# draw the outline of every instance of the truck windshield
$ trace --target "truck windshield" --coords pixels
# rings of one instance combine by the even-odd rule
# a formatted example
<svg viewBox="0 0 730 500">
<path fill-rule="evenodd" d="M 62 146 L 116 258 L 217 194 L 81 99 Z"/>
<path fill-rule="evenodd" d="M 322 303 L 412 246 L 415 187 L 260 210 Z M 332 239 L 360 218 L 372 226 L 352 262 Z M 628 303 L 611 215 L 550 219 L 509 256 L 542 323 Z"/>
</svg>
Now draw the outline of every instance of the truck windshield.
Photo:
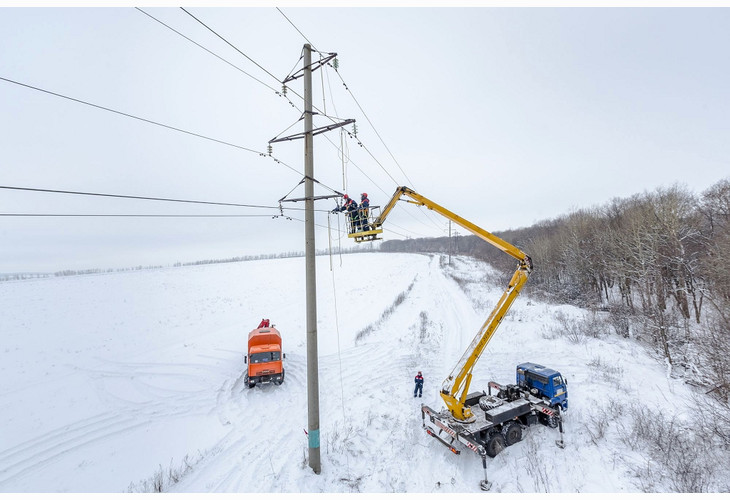
<svg viewBox="0 0 730 500">
<path fill-rule="evenodd" d="M 554 386 L 558 386 L 563 384 L 562 378 L 561 376 L 557 376 L 553 378 L 553 384 Z"/>
<path fill-rule="evenodd" d="M 251 354 L 250 359 L 251 363 L 261 363 L 273 361 L 278 361 L 281 359 L 281 355 L 280 351 L 274 351 L 272 352 L 255 353 Z"/>
</svg>

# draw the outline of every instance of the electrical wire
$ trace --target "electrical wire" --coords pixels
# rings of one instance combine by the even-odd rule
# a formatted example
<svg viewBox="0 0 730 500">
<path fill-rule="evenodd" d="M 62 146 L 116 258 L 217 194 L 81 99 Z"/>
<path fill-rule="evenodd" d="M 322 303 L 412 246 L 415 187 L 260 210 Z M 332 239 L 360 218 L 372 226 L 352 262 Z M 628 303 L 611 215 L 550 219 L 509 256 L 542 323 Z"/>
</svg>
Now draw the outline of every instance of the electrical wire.
<svg viewBox="0 0 730 500">
<path fill-rule="evenodd" d="M 286 218 L 287 220 L 291 220 L 299 222 L 304 223 L 307 221 L 300 219 L 299 219 L 295 217 L 287 216 Z M 326 226 L 319 224 L 315 223 L 314 225 L 317 227 L 323 228 L 324 229 L 328 229 L 328 226 Z M 341 234 L 345 234 L 344 231 L 340 231 Z"/>
<path fill-rule="evenodd" d="M 212 55 L 222 61 L 263 85 L 278 94 L 281 94 L 278 90 L 252 75 L 229 61 L 188 37 L 179 31 L 150 14 L 139 7 L 135 7 L 135 9 L 184 38 Z"/>
<path fill-rule="evenodd" d="M 330 218 L 328 214 L 328 232 L 330 264 L 330 269 L 332 280 L 333 298 L 333 302 L 335 317 L 335 328 L 337 340 L 337 350 L 339 366 L 339 373 L 341 393 L 341 406 L 343 417 L 343 422 L 347 422 L 347 415 L 345 409 L 344 380 L 342 366 L 342 361 L 340 340 L 339 319 L 337 304 L 337 294 L 335 272 L 332 263 L 332 239 L 330 229 Z M 349 476 L 349 458 L 346 461 Z"/>
<path fill-rule="evenodd" d="M 278 82 L 283 84 L 283 82 L 276 76 L 238 48 L 221 35 L 184 8 L 180 7 L 183 11 L 198 22 L 216 36 L 266 73 Z M 327 118 L 335 124 L 336 120 L 328 115 L 322 110 L 313 105 L 313 109 L 317 111 L 321 115 Z M 304 101 L 304 97 L 291 88 L 287 87 L 298 97 Z M 300 109 L 289 100 L 290 104 L 299 110 Z M 271 87 L 264 83 L 269 89 Z M 277 94 L 282 95 L 278 91 Z M 316 52 L 321 53 L 315 49 Z"/>
<path fill-rule="evenodd" d="M 195 200 L 141 196 L 77 191 L 35 188 L 11 186 L 0 186 L 0 189 L 21 191 L 34 192 L 88 196 L 129 199 L 149 201 L 156 201 L 208 205 L 258 209 L 281 210 L 304 211 L 306 208 L 286 208 L 278 206 L 218 202 Z M 317 212 L 327 213 L 329 210 L 314 210 Z"/>
<path fill-rule="evenodd" d="M 203 214 L 72 214 L 68 213 L 64 214 L 36 213 L 0 213 L 0 217 L 104 217 L 157 218 L 240 218 L 259 217 L 274 218 L 280 216 L 277 214 L 270 215 L 254 214 L 213 214 L 209 215 Z"/>
<path fill-rule="evenodd" d="M 229 146 L 263 156 L 269 156 L 277 163 L 279 163 L 302 176 L 301 172 L 272 156 L 256 150 L 186 130 L 89 102 L 0 76 L 0 80 L 99 109 L 114 113 L 148 123 Z M 278 207 L 237 204 L 168 199 L 134 196 L 104 194 L 100 193 L 87 193 L 56 190 L 47 190 L 27 188 L 16 188 L 8 186 L 0 186 L 0 188 L 47 192 L 54 192 L 68 194 L 80 194 L 94 196 L 103 196 L 120 198 L 143 199 L 158 201 L 172 201 L 188 203 L 197 203 L 228 206 L 241 206 L 253 208 L 261 208 L 274 209 Z M 138 8 L 139 11 L 223 61 L 272 90 L 279 94 L 275 89 L 229 62 L 143 10 Z M 204 23 L 181 6 L 181 9 L 275 79 L 275 76 L 233 45 Z M 394 182 L 398 184 L 392 176 L 359 139 L 358 142 L 370 155 Z M 358 166 L 353 162 L 351 162 L 366 178 L 387 195 L 385 191 L 379 186 Z M 366 118 L 370 121 L 357 101 L 355 100 Z M 284 17 L 299 31 L 283 13 L 277 8 Z M 328 141 L 339 151 L 336 145 L 327 137 Z M 334 192 L 336 191 L 321 183 L 320 184 Z M 288 208 L 285 210 L 304 210 L 302 209 Z M 325 114 L 332 122 L 336 121 Z M 377 135 L 382 139 L 373 126 Z"/>
<path fill-rule="evenodd" d="M 278 91 L 264 82 L 243 70 L 237 66 L 211 51 L 180 32 L 141 9 L 136 7 L 137 10 L 151 18 L 217 58 L 237 69 L 274 92 L 278 95 L 283 95 L 283 93 Z M 182 7 L 181 9 L 241 54 L 279 82 L 282 83 L 275 76 L 236 47 L 218 33 Z M 400 185 L 362 142 L 358 140 L 358 142 L 368 153 L 393 181 L 396 185 Z M 277 6 L 277 9 L 287 20 L 310 44 L 314 49 L 314 46 L 282 11 Z M 330 116 L 324 111 L 319 109 L 313 105 L 313 109 L 317 110 L 320 114 L 334 123 L 338 123 L 336 119 Z M 287 98 L 288 102 L 296 109 L 301 112 L 300 108 Z M 289 89 L 298 97 L 303 100 L 303 96 L 297 93 L 294 89 Z M 331 144 L 337 149 L 336 145 L 330 141 Z M 361 168 L 357 167 L 361 172 L 365 175 Z M 366 175 L 370 181 L 374 183 L 370 178 Z M 330 84 L 330 95 L 332 93 Z M 329 75 L 327 75 L 328 81 L 329 84 Z M 338 73 L 338 78 L 342 78 Z M 381 187 L 380 189 L 387 194 Z M 335 107 L 335 114 L 337 112 Z"/>
<path fill-rule="evenodd" d="M 335 72 L 342 82 L 345 88 L 351 96 L 357 106 L 363 114 L 375 133 L 398 167 L 410 184 L 415 187 L 415 183 L 410 179 L 401 166 L 389 148 L 364 110 L 342 77 L 337 69 L 335 69 Z"/>
<path fill-rule="evenodd" d="M 266 154 L 256 150 L 206 136 L 168 125 L 127 113 L 103 106 L 79 99 L 51 91 L 38 87 L 20 82 L 0 76 L 0 80 L 58 97 L 89 106 L 117 114 L 159 126 L 212 141 L 254 153 L 265 156 Z"/>
<path fill-rule="evenodd" d="M 234 203 L 227 203 L 206 201 L 153 197 L 102 193 L 75 191 L 48 189 L 8 186 L 0 186 L 0 189 L 23 191 L 39 192 L 59 194 L 65 194 L 89 196 L 117 198 L 142 200 L 171 202 L 223 206 L 243 207 L 248 208 L 275 209 L 279 208 L 275 206 L 270 206 Z"/>
<path fill-rule="evenodd" d="M 353 99 L 357 106 L 365 117 L 368 122 L 398 167 L 410 184 L 410 185 L 415 187 L 415 185 L 402 168 L 368 116 L 352 92 L 349 88 L 337 69 L 333 67 L 331 63 L 327 63 L 328 66 L 332 67 L 346 89 Z M 283 12 L 280 8 L 276 7 L 277 10 L 312 47 L 316 51 L 313 44 L 303 33 Z M 401 185 L 396 181 L 394 179 L 387 171 L 386 172 L 397 185 Z"/>
<path fill-rule="evenodd" d="M 303 176 L 304 174 L 281 160 L 269 154 L 249 148 L 199 134 L 144 118 L 86 101 L 61 94 L 0 76 L 0 80 L 17 85 L 82 104 L 138 120 L 201 138 L 247 151 L 258 155 L 262 157 L 269 157 L 276 163 L 280 164 L 298 174 Z M 320 185 L 336 193 L 334 189 L 318 181 Z"/>
<path fill-rule="evenodd" d="M 314 45 L 299 29 L 277 6 L 276 9 L 294 28 L 305 40 L 309 43 L 313 50 L 317 51 Z"/>
<path fill-rule="evenodd" d="M 415 190 L 415 185 L 403 169 L 382 137 L 342 77 L 337 69 L 330 63 L 326 65 L 332 67 L 345 88 L 351 96 L 354 101 L 391 157 L 407 180 Z M 390 173 L 362 141 L 356 138 L 359 144 L 381 168 L 386 174 L 397 186 L 401 185 Z M 284 14 L 282 10 L 276 7 L 277 10 L 314 49 L 314 45 L 294 23 Z M 441 230 L 437 223 L 431 218 L 427 212 L 423 212 L 430 221 L 437 229 Z M 375 184 L 370 177 L 365 174 L 360 168 L 355 165 L 373 184 Z M 337 146 L 330 141 L 336 149 Z M 383 189 L 376 185 L 380 189 L 385 193 Z M 330 95 L 331 93 L 331 85 L 330 87 Z"/>
<path fill-rule="evenodd" d="M 225 145 L 256 154 L 263 157 L 269 156 L 276 162 L 301 175 L 303 174 L 284 162 L 268 154 L 249 148 L 186 130 L 168 125 L 152 120 L 127 113 L 79 99 L 24 83 L 0 76 L 0 80 L 30 89 L 65 99 L 99 109 L 120 115 L 165 128 L 208 140 Z"/>
<path fill-rule="evenodd" d="M 238 48 L 201 20 L 184 8 L 179 8 L 211 32 L 266 73 L 280 83 L 282 82 L 274 75 Z M 282 94 L 270 86 L 234 65 L 191 39 L 163 22 L 157 19 L 141 9 L 136 8 L 141 12 L 213 55 L 265 86 L 279 95 Z M 414 185 L 410 179 L 400 166 L 390 150 L 387 146 L 367 115 L 345 83 L 338 71 L 335 68 L 335 71 L 359 108 L 370 124 L 374 131 L 409 182 Z M 400 185 L 382 164 L 362 142 L 358 140 L 358 144 L 362 146 L 368 153 L 391 179 L 396 185 Z M 277 8 L 280 13 L 300 34 L 314 49 L 314 45 L 278 7 Z M 312 107 L 318 111 L 325 117 L 336 124 L 335 118 L 331 117 L 324 111 L 319 110 L 316 106 Z M 292 89 L 293 93 L 302 99 L 304 98 Z M 290 104 L 297 109 L 296 105 L 289 100 Z"/>
<path fill-rule="evenodd" d="M 179 8 L 203 26 L 210 31 L 227 44 L 263 71 L 273 78 L 278 82 L 281 83 L 277 77 L 267 70 L 262 66 L 223 37 L 187 10 L 183 7 Z"/>
<path fill-rule="evenodd" d="M 255 150 L 216 139 L 151 120 L 126 113 L 106 107 L 30 85 L 0 76 L 0 80 L 75 102 L 159 126 L 237 148 L 263 156 L 270 156 L 275 162 L 281 164 L 300 175 L 304 175 L 294 168 L 272 156 L 266 154 Z M 120 195 L 113 195 L 97 193 L 89 193 L 54 190 L 27 188 L 23 188 L 8 186 L 0 186 L 1 189 L 12 189 L 30 191 L 53 192 L 68 194 L 80 194 L 92 196 L 103 196 L 121 198 L 146 199 L 152 199 L 144 197 Z M 203 202 L 187 200 L 155 199 L 153 201 L 176 201 L 190 203 L 196 203 L 235 206 L 248 206 L 240 204 L 224 204 L 212 202 Z M 366 174 L 353 162 L 350 162 L 354 165 L 375 185 L 374 181 Z M 264 206 L 259 206 L 255 208 L 262 208 L 275 209 L 278 207 Z M 335 190 L 321 183 L 320 184 L 335 193 Z M 332 145 L 337 148 L 327 136 L 325 136 Z"/>
<path fill-rule="evenodd" d="M 244 74 L 248 76 L 276 93 L 277 95 L 286 97 L 291 106 L 301 112 L 303 111 L 297 106 L 282 92 L 280 92 L 259 79 L 250 74 L 202 45 L 196 42 L 182 33 L 143 10 L 137 7 L 135 9 L 149 17 L 202 49 L 224 62 L 237 69 Z M 226 40 L 219 34 L 213 30 L 183 8 L 180 8 L 201 24 L 207 28 L 217 36 L 260 67 L 261 66 Z M 324 116 L 334 123 L 338 122 L 333 118 L 326 114 L 326 105 L 325 108 L 321 115 Z M 291 128 L 295 124 L 302 120 L 302 117 L 293 124 L 275 137 L 276 138 Z M 303 97 L 291 88 L 292 92 L 303 100 Z M 269 75 L 275 78 L 275 76 L 263 68 Z M 277 8 L 282 15 L 286 18 L 286 17 L 281 10 Z M 315 110 L 320 111 L 316 106 L 312 106 Z M 301 55 L 297 63 L 303 59 Z M 333 189 L 323 185 L 335 193 Z M 290 20 L 289 22 L 298 30 Z M 329 85 L 329 75 L 327 75 L 328 83 Z M 330 94 L 332 94 L 331 85 L 330 86 Z M 313 44 L 307 40 L 310 44 L 314 48 Z M 337 114 L 336 106 L 335 108 L 335 114 Z M 343 120 L 338 118 L 339 122 Z M 302 37 L 306 38 L 302 33 Z M 324 84 L 323 86 L 323 93 L 324 91 Z"/>
</svg>

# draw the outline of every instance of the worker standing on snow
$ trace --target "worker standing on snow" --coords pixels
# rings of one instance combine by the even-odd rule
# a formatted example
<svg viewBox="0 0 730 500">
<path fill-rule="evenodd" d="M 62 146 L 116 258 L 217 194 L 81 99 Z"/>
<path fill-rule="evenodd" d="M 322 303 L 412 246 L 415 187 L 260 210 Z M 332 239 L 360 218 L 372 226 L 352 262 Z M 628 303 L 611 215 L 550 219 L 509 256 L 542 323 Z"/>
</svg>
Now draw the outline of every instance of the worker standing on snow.
<svg viewBox="0 0 730 500">
<path fill-rule="evenodd" d="M 422 392 L 424 379 L 423 378 L 421 371 L 418 371 L 418 373 L 415 378 L 414 381 L 415 381 L 414 398 L 418 395 L 418 397 L 422 397 Z"/>
</svg>

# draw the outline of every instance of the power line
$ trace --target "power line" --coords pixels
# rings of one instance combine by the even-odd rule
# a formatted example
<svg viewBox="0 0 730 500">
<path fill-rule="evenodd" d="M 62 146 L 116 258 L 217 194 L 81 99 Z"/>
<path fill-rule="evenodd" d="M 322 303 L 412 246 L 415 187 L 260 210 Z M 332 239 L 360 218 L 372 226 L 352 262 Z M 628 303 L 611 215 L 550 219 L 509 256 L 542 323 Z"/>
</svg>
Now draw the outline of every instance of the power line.
<svg viewBox="0 0 730 500">
<path fill-rule="evenodd" d="M 279 216 L 278 214 L 271 215 L 253 214 L 213 214 L 209 215 L 201 214 L 61 214 L 39 213 L 0 213 L 0 217 L 113 217 L 165 218 L 239 218 L 258 217 L 275 218 Z"/>
<path fill-rule="evenodd" d="M 335 71 L 345 88 L 351 96 L 357 106 L 363 114 L 377 136 L 411 186 L 415 188 L 415 184 L 405 172 L 395 157 L 358 101 L 343 79 L 336 67 L 332 66 L 332 64 L 328 63 Z M 400 185 L 382 164 L 361 141 L 357 138 L 359 146 L 362 146 L 373 159 L 398 187 Z M 277 7 L 276 8 L 281 14 L 311 46 L 315 46 L 292 21 Z M 435 227 L 438 227 L 437 223 L 426 213 L 426 216 Z M 364 172 L 356 166 L 364 175 Z M 368 179 L 372 180 L 366 175 Z M 378 186 L 379 189 L 383 189 Z"/>
<path fill-rule="evenodd" d="M 168 125 L 127 113 L 72 97 L 20 82 L 0 76 L 0 80 L 58 97 L 106 111 L 124 116 L 172 130 L 215 142 L 253 153 L 263 157 L 270 157 L 276 162 L 300 175 L 304 175 L 302 173 L 284 162 L 269 154 L 239 145 L 217 139 L 207 136 Z"/>
<path fill-rule="evenodd" d="M 136 9 L 184 38 L 217 58 L 230 65 L 269 89 L 281 96 L 283 93 L 278 91 L 264 82 L 243 70 L 237 66 L 218 55 L 141 9 L 136 7 Z M 221 35 L 184 8 L 179 8 L 242 55 L 277 81 L 281 82 L 277 77 L 235 46 Z M 363 114 L 366 118 L 377 135 L 409 182 L 414 185 L 410 179 L 400 166 L 367 115 L 362 108 L 336 69 L 335 71 Z M 359 145 L 361 145 L 391 179 L 396 185 L 400 185 L 382 164 L 362 142 L 358 140 Z M 314 45 L 290 19 L 276 6 L 277 11 L 292 25 L 307 42 L 314 47 Z M 335 124 L 336 120 L 314 106 L 313 107 L 320 113 Z M 304 98 L 293 89 L 290 90 L 301 99 Z M 290 104 L 299 110 L 299 108 L 287 98 Z M 363 174 L 362 170 L 357 167 Z"/>
<path fill-rule="evenodd" d="M 202 49 L 224 62 L 237 69 L 243 73 L 276 93 L 277 95 L 286 97 L 284 93 L 278 91 L 264 82 L 257 78 L 188 37 L 140 8 L 135 8 L 139 11 Z M 248 56 L 234 46 L 211 28 L 198 19 L 183 8 L 180 8 L 235 49 L 278 81 L 280 81 L 274 75 L 254 61 Z M 362 143 L 362 142 L 358 141 L 396 184 L 400 185 Z M 306 36 L 302 33 L 284 13 L 277 7 L 277 9 L 303 37 L 306 40 L 313 46 Z M 314 109 L 334 123 L 337 121 L 313 105 Z M 385 193 L 386 192 L 371 180 L 360 168 L 355 165 L 369 180 Z M 287 98 L 288 101 L 296 110 L 301 111 L 291 100 Z M 303 97 L 293 89 L 290 89 L 298 98 L 303 99 Z M 337 149 L 336 145 L 330 141 L 335 148 Z"/>
<path fill-rule="evenodd" d="M 0 80 L 4 81 L 61 98 L 100 109 L 131 118 L 180 132 L 230 146 L 264 156 L 267 154 L 252 149 L 192 132 L 151 120 L 103 106 L 51 91 L 27 84 L 13 80 L 0 76 Z"/>
<path fill-rule="evenodd" d="M 337 69 L 328 62 L 328 66 L 332 67 L 346 89 L 382 143 L 408 182 L 415 188 L 415 184 L 405 172 L 391 151 L 362 107 L 349 88 Z M 397 186 L 401 185 L 390 173 L 365 145 L 360 140 L 356 138 L 359 145 L 363 147 L 366 151 L 396 185 Z M 294 23 L 283 12 L 280 8 L 276 7 L 277 11 L 286 19 L 303 38 L 314 47 L 314 45 Z M 386 192 L 371 180 L 360 168 L 355 165 L 361 172 L 383 192 Z M 426 214 L 427 218 L 437 227 L 438 227 L 431 217 Z"/>
<path fill-rule="evenodd" d="M 343 83 L 343 85 L 353 99 L 357 106 L 363 114 L 375 133 L 394 161 L 400 170 L 411 185 L 415 188 L 415 184 L 413 182 L 408 176 L 398 162 L 389 148 L 364 110 L 352 92 L 347 85 L 337 69 L 335 69 L 335 72 Z"/>
<path fill-rule="evenodd" d="M 329 67 L 331 65 L 342 82 L 345 88 L 351 96 L 356 104 L 367 120 L 382 143 L 405 177 L 411 185 L 415 187 L 414 183 L 412 181 L 404 171 L 378 132 L 376 128 L 352 92 L 347 85 L 337 69 L 333 67 L 331 63 L 327 63 Z M 314 45 L 303 33 L 283 12 L 280 8 L 276 7 L 277 10 L 294 28 L 308 43 L 314 47 Z M 398 186 L 399 183 L 391 177 Z M 390 175 L 386 170 L 386 174 Z"/>
<path fill-rule="evenodd" d="M 188 37 L 142 10 L 138 8 L 136 9 L 147 15 L 159 23 L 223 61 L 239 70 L 246 75 L 265 86 L 279 95 L 283 95 L 267 84 L 256 78 L 194 41 Z M 211 32 L 273 78 L 279 82 L 278 78 L 210 27 L 184 8 L 180 7 L 184 12 L 194 19 Z M 409 182 L 413 185 L 412 181 L 408 177 L 398 163 L 367 115 L 362 108 L 359 103 L 335 68 L 335 71 L 363 114 L 366 118 L 377 135 Z M 396 185 L 400 185 L 390 173 L 365 145 L 358 138 L 358 144 L 363 147 L 366 151 Z M 310 45 L 315 46 L 287 16 L 277 7 L 279 12 Z M 354 162 L 350 162 L 377 187 L 387 195 L 387 192 L 379 186 L 358 166 Z M 322 111 L 322 115 L 334 122 L 335 120 Z M 303 99 L 304 98 L 292 89 L 294 94 Z M 328 137 L 328 141 L 337 149 L 337 147 Z M 298 109 L 293 103 L 289 99 L 290 104 Z M 322 185 L 333 191 L 335 191 L 323 184 Z"/>
<path fill-rule="evenodd" d="M 276 9 L 296 30 L 308 43 L 312 46 L 313 50 L 317 51 L 314 45 L 299 29 L 283 12 L 282 10 L 277 7 L 276 8 Z"/>
<path fill-rule="evenodd" d="M 141 200 L 148 201 L 157 201 L 207 205 L 263 209 L 276 210 L 280 212 L 285 210 L 298 211 L 302 211 L 306 209 L 302 208 L 286 208 L 281 206 L 248 204 L 206 201 L 142 196 L 89 192 L 24 187 L 10 186 L 0 186 L 0 189 L 58 194 L 64 194 L 101 197 Z M 329 212 L 329 210 L 314 210 L 323 213 Z"/>
<path fill-rule="evenodd" d="M 141 200 L 152 201 L 158 201 L 182 203 L 240 207 L 248 208 L 271 209 L 278 209 L 278 206 L 270 206 L 246 204 L 217 202 L 194 200 L 154 197 L 102 193 L 75 191 L 22 187 L 10 186 L 0 186 L 0 189 L 23 191 L 52 193 L 57 194 L 63 194 L 91 196 Z"/>
<path fill-rule="evenodd" d="M 303 223 L 305 223 L 305 221 L 301 219 L 295 218 L 297 217 L 286 217 L 286 219 L 295 221 Z M 314 225 L 321 228 L 328 229 L 330 227 L 319 224 L 314 223 Z M 347 234 L 343 231 L 338 229 L 336 230 L 341 234 Z"/>
<path fill-rule="evenodd" d="M 152 19 L 162 25 L 209 53 L 215 57 L 229 65 L 273 91 L 277 94 L 282 95 L 279 91 L 234 64 L 198 43 L 172 27 L 138 7 L 134 8 Z"/>
<path fill-rule="evenodd" d="M 58 97 L 89 106 L 117 114 L 159 126 L 219 143 L 261 155 L 266 157 L 266 154 L 259 151 L 199 134 L 134 115 L 72 97 L 44 89 L 0 76 L 0 80 Z"/>
<path fill-rule="evenodd" d="M 281 81 L 274 75 L 235 46 L 218 33 L 203 22 L 183 7 L 179 8 L 191 17 L 214 34 L 219 38 L 254 64 L 278 82 L 281 83 Z"/>
<path fill-rule="evenodd" d="M 231 47 L 274 79 L 279 83 L 283 83 L 280 79 L 234 45 L 221 35 L 184 8 L 179 8 Z M 323 111 L 313 105 L 313 109 L 319 112 L 319 114 L 329 119 L 335 124 L 336 120 L 328 115 Z M 245 74 L 250 76 L 270 89 L 275 91 L 279 95 L 283 95 L 283 93 L 277 91 L 265 83 L 241 70 Z M 303 100 L 305 98 L 294 90 L 294 89 L 290 89 L 296 96 Z M 196 43 L 199 46 L 214 55 L 215 54 Z M 289 100 L 290 104 L 300 111 L 293 103 Z M 189 38 L 181 34 L 182 36 L 191 41 Z M 226 62 L 225 60 L 216 55 L 218 57 Z M 160 23 L 166 26 L 164 23 Z M 172 30 L 178 33 L 176 30 Z M 318 50 L 317 52 L 321 54 Z"/>
</svg>

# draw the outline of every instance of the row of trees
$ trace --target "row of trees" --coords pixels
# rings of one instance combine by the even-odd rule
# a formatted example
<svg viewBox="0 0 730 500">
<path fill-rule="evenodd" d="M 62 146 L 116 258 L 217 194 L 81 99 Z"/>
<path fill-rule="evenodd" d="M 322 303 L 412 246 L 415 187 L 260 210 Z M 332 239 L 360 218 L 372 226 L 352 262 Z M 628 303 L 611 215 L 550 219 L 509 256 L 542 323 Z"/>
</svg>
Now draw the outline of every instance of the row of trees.
<svg viewBox="0 0 730 500">
<path fill-rule="evenodd" d="M 533 258 L 535 268 L 528 288 L 562 302 L 599 309 L 608 313 L 617 333 L 627 336 L 631 335 L 648 340 L 671 366 L 687 370 L 725 403 L 730 397 L 730 261 L 730 179 L 724 179 L 698 195 L 680 186 L 659 189 L 625 198 L 617 198 L 603 205 L 580 210 L 524 228 L 496 233 L 501 237 L 521 248 Z M 382 251 L 454 252 L 481 258 L 510 274 L 514 271 L 514 261 L 474 235 L 450 241 L 446 238 L 387 241 L 380 246 Z"/>
</svg>

